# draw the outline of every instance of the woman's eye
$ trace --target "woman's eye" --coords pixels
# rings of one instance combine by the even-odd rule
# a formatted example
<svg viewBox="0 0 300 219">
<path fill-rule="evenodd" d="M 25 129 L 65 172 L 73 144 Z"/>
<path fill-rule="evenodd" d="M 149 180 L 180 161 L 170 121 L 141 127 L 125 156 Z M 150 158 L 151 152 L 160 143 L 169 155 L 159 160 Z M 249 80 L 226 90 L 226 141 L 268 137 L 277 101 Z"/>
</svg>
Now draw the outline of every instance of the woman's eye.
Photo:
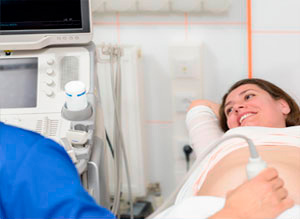
<svg viewBox="0 0 300 219">
<path fill-rule="evenodd" d="M 254 96 L 256 95 L 253 94 L 249 94 L 245 95 L 245 100 L 247 100 L 253 97 Z"/>
<path fill-rule="evenodd" d="M 232 107 L 231 107 L 227 109 L 226 112 L 227 115 L 232 112 Z"/>
</svg>

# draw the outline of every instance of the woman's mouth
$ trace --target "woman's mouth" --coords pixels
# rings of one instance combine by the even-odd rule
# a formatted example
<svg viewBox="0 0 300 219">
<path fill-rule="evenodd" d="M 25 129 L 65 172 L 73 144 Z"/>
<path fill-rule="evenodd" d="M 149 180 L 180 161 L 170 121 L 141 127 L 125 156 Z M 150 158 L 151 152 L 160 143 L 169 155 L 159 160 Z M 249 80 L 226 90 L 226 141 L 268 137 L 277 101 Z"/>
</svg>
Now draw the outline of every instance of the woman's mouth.
<svg viewBox="0 0 300 219">
<path fill-rule="evenodd" d="M 239 121 L 240 125 L 241 125 L 244 120 L 250 116 L 255 115 L 254 113 L 248 113 L 244 114 L 243 116 L 241 116 Z"/>
</svg>

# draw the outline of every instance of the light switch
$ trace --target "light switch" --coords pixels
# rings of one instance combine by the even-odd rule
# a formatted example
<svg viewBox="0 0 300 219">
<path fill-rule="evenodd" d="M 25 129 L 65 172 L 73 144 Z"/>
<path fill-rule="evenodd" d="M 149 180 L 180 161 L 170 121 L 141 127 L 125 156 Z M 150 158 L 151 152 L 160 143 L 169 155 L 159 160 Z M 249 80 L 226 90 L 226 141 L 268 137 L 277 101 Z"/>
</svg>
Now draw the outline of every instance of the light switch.
<svg viewBox="0 0 300 219">
<path fill-rule="evenodd" d="M 182 77 L 193 77 L 197 76 L 197 73 L 201 70 L 196 68 L 199 66 L 197 65 L 195 57 L 189 57 L 191 58 L 179 59 L 175 59 L 174 66 L 174 71 L 175 77 L 179 78 Z"/>
<path fill-rule="evenodd" d="M 182 43 L 184 44 L 172 45 L 169 48 L 170 67 L 172 72 L 174 76 L 174 78 L 201 78 L 202 71 L 201 60 L 201 45 L 200 43 L 194 44 L 188 44 Z"/>
</svg>

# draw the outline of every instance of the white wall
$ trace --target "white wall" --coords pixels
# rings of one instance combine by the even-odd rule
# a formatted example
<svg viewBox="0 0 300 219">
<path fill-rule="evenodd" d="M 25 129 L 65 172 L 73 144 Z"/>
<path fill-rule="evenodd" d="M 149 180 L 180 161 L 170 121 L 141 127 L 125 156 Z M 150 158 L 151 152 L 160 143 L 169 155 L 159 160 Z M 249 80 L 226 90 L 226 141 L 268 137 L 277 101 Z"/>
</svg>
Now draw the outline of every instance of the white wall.
<svg viewBox="0 0 300 219">
<path fill-rule="evenodd" d="M 201 14 L 186 14 L 182 13 L 170 14 L 149 14 L 128 13 L 94 14 L 94 40 L 95 44 L 106 43 L 119 43 L 125 45 L 139 45 L 142 51 L 142 60 L 144 79 L 146 129 L 149 181 L 161 183 L 164 196 L 169 195 L 178 182 L 178 174 L 184 174 L 186 164 L 175 156 L 178 146 L 174 140 L 177 135 L 187 136 L 185 129 L 180 133 L 173 128 L 180 118 L 183 127 L 184 114 L 174 117 L 174 107 L 172 103 L 173 96 L 172 87 L 173 78 L 168 57 L 168 46 L 174 42 L 203 42 L 202 58 L 203 88 L 203 98 L 210 99 L 219 103 L 222 96 L 232 83 L 240 79 L 248 77 L 247 20 L 247 0 L 234 0 L 228 12 L 220 14 L 205 13 Z M 261 77 L 275 83 L 286 90 L 300 102 L 300 41 L 300 0 L 252 0 L 253 57 L 253 77 Z"/>
</svg>

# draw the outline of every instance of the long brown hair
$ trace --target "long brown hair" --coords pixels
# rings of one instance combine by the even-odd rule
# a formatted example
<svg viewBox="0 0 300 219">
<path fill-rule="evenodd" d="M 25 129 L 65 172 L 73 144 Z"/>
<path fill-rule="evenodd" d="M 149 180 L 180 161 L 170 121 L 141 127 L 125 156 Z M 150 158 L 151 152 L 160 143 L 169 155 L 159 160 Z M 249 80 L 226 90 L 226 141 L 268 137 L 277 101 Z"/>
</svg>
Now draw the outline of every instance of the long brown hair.
<svg viewBox="0 0 300 219">
<path fill-rule="evenodd" d="M 227 125 L 227 119 L 224 111 L 226 98 L 232 91 L 242 85 L 248 84 L 252 84 L 256 85 L 270 94 L 273 99 L 277 100 L 281 99 L 285 100 L 288 104 L 291 110 L 286 119 L 286 127 L 291 126 L 300 125 L 300 110 L 298 105 L 294 99 L 284 91 L 282 89 L 271 83 L 262 79 L 254 78 L 250 79 L 244 79 L 239 81 L 235 83 L 223 97 L 222 99 L 222 103 L 219 109 L 220 119 L 220 125 L 223 130 L 226 131 L 229 129 Z"/>
</svg>

